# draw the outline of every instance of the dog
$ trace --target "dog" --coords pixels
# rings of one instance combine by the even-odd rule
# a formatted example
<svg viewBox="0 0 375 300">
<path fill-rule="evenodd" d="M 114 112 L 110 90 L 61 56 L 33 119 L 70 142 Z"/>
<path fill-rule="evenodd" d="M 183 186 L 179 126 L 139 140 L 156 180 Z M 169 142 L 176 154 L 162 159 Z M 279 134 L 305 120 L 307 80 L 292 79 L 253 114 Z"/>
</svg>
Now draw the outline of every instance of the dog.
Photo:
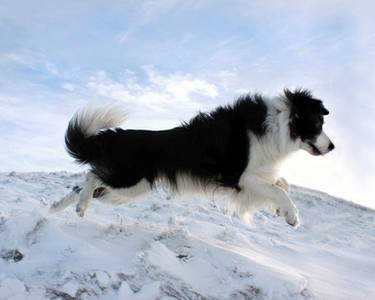
<svg viewBox="0 0 375 300">
<path fill-rule="evenodd" d="M 299 88 L 293 91 L 285 89 L 281 95 L 271 98 L 256 94 L 249 94 L 239 97 L 233 104 L 219 107 L 208 113 L 200 113 L 190 120 L 172 129 L 159 131 L 122 129 L 117 127 L 123 122 L 125 115 L 121 107 L 114 106 L 95 108 L 87 107 L 76 112 L 69 123 L 65 137 L 67 151 L 80 164 L 89 164 L 91 168 L 82 184 L 73 188 L 72 192 L 51 206 L 51 212 L 56 212 L 77 201 L 77 214 L 83 217 L 93 198 L 112 204 L 127 204 L 138 200 L 152 190 L 158 182 L 167 183 L 171 190 L 181 194 L 193 191 L 218 192 L 229 197 L 230 206 L 242 218 L 249 217 L 253 211 L 269 207 L 289 224 L 296 227 L 299 223 L 298 210 L 288 195 L 288 182 L 278 174 L 282 163 L 290 154 L 302 149 L 313 155 L 323 155 L 334 149 L 334 145 L 322 129 L 325 117 L 329 112 L 323 105 L 321 100 L 314 98 L 309 90 Z"/>
</svg>

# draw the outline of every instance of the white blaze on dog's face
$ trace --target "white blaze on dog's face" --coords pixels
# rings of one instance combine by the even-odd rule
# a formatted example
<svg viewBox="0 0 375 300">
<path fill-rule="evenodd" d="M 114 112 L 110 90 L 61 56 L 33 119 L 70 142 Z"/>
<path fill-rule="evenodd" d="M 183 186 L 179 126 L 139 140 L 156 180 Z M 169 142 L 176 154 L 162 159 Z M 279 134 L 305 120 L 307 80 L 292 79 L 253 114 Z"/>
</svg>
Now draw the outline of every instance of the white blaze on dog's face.
<svg viewBox="0 0 375 300">
<path fill-rule="evenodd" d="M 297 90 L 293 93 L 287 90 L 286 89 L 285 95 L 292 105 L 291 108 L 291 117 L 290 128 L 292 137 L 300 140 L 300 149 L 306 150 L 308 152 L 313 155 L 323 155 L 334 149 L 334 145 L 323 130 L 324 116 L 329 114 L 329 112 L 323 105 L 321 100 L 314 99 L 309 91 Z"/>
<path fill-rule="evenodd" d="M 301 141 L 301 146 L 300 148 L 307 151 L 308 152 L 313 155 L 323 155 L 329 152 L 334 149 L 334 145 L 325 133 L 323 130 L 316 138 L 314 142 L 313 140 L 307 141 Z"/>
</svg>

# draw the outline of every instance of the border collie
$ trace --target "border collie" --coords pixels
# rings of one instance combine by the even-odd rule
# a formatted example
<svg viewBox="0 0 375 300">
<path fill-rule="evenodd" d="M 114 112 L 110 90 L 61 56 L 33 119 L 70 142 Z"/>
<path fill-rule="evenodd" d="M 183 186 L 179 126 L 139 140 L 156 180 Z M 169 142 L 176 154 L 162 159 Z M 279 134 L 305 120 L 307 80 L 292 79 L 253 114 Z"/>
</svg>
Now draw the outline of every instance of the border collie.
<svg viewBox="0 0 375 300">
<path fill-rule="evenodd" d="M 176 128 L 158 131 L 142 130 L 125 130 L 118 127 L 124 119 L 124 113 L 121 108 L 114 106 L 102 108 L 85 108 L 77 112 L 70 121 L 65 138 L 67 151 L 77 162 L 91 166 L 84 183 L 75 187 L 71 193 L 52 205 L 51 212 L 59 211 L 78 200 L 76 212 L 83 217 L 93 198 L 112 204 L 125 204 L 134 202 L 154 188 L 156 183 L 160 181 L 167 183 L 171 190 L 183 194 L 188 191 L 220 192 L 230 197 L 230 205 L 243 219 L 249 217 L 251 212 L 268 206 L 289 224 L 296 227 L 299 223 L 298 212 L 296 207 L 289 197 L 287 181 L 278 175 L 282 162 L 292 153 L 302 148 L 313 155 L 323 155 L 334 149 L 334 145 L 322 130 L 323 117 L 329 113 L 320 100 L 313 98 L 311 91 L 300 89 L 293 91 L 286 89 L 282 95 L 273 98 L 248 94 L 237 99 L 232 105 L 222 106 L 208 113 L 200 113 L 189 121 Z"/>
</svg>

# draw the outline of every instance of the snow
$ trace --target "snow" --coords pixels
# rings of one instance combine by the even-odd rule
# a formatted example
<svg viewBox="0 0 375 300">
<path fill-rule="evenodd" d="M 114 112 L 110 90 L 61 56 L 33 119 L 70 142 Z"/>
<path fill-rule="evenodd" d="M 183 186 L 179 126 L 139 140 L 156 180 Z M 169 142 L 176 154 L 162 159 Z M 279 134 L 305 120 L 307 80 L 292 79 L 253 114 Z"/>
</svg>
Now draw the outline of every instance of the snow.
<svg viewBox="0 0 375 300">
<path fill-rule="evenodd" d="M 83 180 L 84 174 L 73 174 L 65 172 L 47 173 L 0 173 L 0 299 L 211 299 L 375 299 L 375 211 L 323 193 L 291 185 L 291 196 L 300 211 L 301 226 L 295 229 L 267 211 L 256 213 L 251 225 L 245 224 L 237 217 L 229 218 L 224 207 L 202 197 L 172 198 L 163 190 L 157 190 L 143 201 L 126 206 L 114 207 L 94 201 L 83 219 L 77 216 L 72 206 L 56 214 L 49 214 L 49 205 L 64 196 L 77 183 Z"/>
</svg>

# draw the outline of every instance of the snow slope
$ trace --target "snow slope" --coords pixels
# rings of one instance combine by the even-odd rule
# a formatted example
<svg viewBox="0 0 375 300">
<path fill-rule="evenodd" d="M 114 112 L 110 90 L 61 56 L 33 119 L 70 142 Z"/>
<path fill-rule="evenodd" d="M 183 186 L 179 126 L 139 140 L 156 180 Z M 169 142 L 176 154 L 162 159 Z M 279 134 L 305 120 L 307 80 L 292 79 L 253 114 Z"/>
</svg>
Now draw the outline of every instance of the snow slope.
<svg viewBox="0 0 375 300">
<path fill-rule="evenodd" d="M 145 200 L 129 206 L 113 207 L 94 201 L 84 219 L 79 218 L 72 207 L 51 216 L 48 211 L 49 205 L 70 191 L 71 187 L 82 180 L 84 174 L 56 173 L 0 173 L 0 299 L 224 299 L 375 299 L 375 211 L 319 192 L 291 186 L 291 196 L 300 211 L 301 226 L 295 229 L 267 211 L 256 214 L 250 227 L 235 217 L 230 219 L 223 208 L 217 207 L 213 202 L 196 198 L 186 199 L 171 198 L 162 190 L 156 191 Z"/>
</svg>

